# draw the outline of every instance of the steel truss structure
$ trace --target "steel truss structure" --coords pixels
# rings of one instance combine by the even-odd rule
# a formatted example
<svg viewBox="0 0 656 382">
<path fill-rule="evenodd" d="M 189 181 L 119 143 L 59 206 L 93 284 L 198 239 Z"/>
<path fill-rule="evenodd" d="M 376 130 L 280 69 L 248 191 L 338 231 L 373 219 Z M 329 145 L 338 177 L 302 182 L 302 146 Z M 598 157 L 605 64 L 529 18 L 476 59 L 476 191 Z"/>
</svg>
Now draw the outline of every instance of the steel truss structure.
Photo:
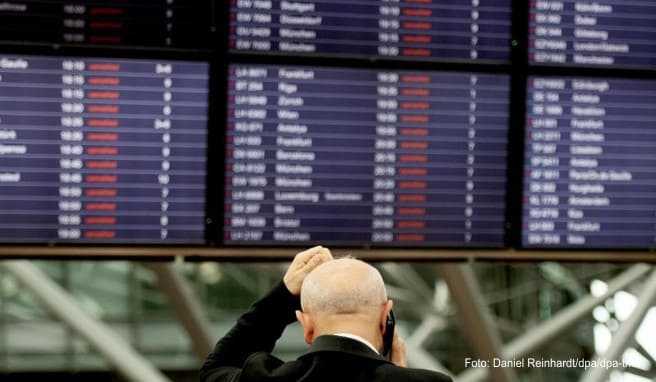
<svg viewBox="0 0 656 382">
<path fill-rule="evenodd" d="M 656 302 L 656 269 L 646 264 L 633 265 L 607 283 L 607 290 L 600 295 L 582 294 L 585 288 L 571 287 L 580 295 L 577 300 L 559 311 L 550 318 L 528 328 L 504 344 L 500 330 L 502 325 L 492 312 L 470 263 L 423 263 L 417 266 L 395 263 L 382 263 L 380 268 L 389 283 L 388 287 L 393 298 L 414 308 L 421 321 L 410 331 L 405 332 L 410 366 L 437 370 L 452 374 L 426 347 L 427 343 L 448 326 L 448 320 L 443 313 L 445 295 L 455 308 L 460 330 L 475 357 L 490 361 L 494 359 L 511 360 L 534 354 L 582 321 L 589 319 L 592 310 L 621 290 L 632 288 L 639 291 L 638 303 L 628 319 L 621 323 L 608 349 L 598 356 L 598 360 L 619 360 L 628 348 L 635 345 L 634 337 L 646 313 Z M 108 327 L 85 312 L 71 295 L 32 263 L 21 261 L 1 261 L 0 266 L 36 297 L 48 311 L 96 349 L 116 371 L 129 381 L 150 382 L 164 382 L 170 380 Z M 194 352 L 199 360 L 204 359 L 216 340 L 207 315 L 193 288 L 173 263 L 143 263 L 144 267 L 152 271 L 158 287 L 173 307 L 179 322 L 188 335 Z M 454 377 L 457 382 L 475 382 L 479 381 L 518 382 L 518 370 L 508 367 L 494 368 L 469 368 Z M 580 382 L 599 382 L 608 380 L 612 369 L 594 368 L 584 373 Z M 436 276 L 434 285 L 429 285 L 416 269 L 427 270 Z M 646 353 L 640 346 L 636 346 L 639 351 Z"/>
</svg>

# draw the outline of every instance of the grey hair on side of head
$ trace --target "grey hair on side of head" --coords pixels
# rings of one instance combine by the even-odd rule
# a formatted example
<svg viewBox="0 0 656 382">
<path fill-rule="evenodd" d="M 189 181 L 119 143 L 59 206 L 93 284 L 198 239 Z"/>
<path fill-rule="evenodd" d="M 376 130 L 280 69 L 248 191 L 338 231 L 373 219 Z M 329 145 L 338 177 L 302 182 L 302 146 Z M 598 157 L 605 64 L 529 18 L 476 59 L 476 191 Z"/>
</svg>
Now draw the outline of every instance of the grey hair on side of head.
<svg viewBox="0 0 656 382">
<path fill-rule="evenodd" d="M 311 313 L 332 314 L 351 314 L 360 313 L 380 306 L 388 300 L 384 282 L 379 272 L 372 266 L 349 255 L 323 264 L 311 272 L 304 281 L 301 290 L 301 303 L 303 311 Z"/>
</svg>

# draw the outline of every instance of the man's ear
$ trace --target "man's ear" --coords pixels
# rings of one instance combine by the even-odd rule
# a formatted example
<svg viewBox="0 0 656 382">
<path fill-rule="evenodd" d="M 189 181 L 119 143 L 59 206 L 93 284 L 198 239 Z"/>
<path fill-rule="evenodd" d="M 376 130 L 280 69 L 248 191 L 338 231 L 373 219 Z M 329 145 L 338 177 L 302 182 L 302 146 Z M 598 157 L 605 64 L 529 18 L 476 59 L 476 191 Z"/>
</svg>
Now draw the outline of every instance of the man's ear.
<svg viewBox="0 0 656 382">
<path fill-rule="evenodd" d="M 392 310 L 393 306 L 393 302 L 392 300 L 388 300 L 384 305 L 384 307 L 381 313 L 380 322 L 380 329 L 382 334 L 384 335 L 386 330 L 386 328 L 387 318 Z"/>
<path fill-rule="evenodd" d="M 310 315 L 296 309 L 296 317 L 300 324 L 303 328 L 304 337 L 306 344 L 312 344 L 314 339 L 314 335 L 315 329 L 313 320 Z"/>
</svg>

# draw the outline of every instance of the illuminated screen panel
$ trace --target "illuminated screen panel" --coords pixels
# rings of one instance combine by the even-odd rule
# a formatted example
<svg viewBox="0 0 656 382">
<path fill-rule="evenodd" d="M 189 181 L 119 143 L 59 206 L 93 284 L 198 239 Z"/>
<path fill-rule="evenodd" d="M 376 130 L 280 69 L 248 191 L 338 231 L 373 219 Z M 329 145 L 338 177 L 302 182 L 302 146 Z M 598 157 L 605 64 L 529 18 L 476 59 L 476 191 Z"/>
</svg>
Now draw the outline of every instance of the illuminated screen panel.
<svg viewBox="0 0 656 382">
<path fill-rule="evenodd" d="M 417 60 L 493 62 L 507 62 L 510 58 L 511 0 L 478 0 L 470 1 L 416 0 L 385 1 L 381 0 L 331 0 L 301 1 L 271 0 L 264 1 L 246 0 L 233 0 L 231 4 L 230 48 L 234 51 L 256 53 L 297 54 L 393 58 Z"/>
<path fill-rule="evenodd" d="M 206 145 L 208 82 L 208 64 L 188 62 L 49 57 L 0 55 L 0 227 L 0 243 L 56 242 L 77 243 L 204 243 Z"/>
<path fill-rule="evenodd" d="M 530 247 L 633 248 L 648 248 L 654 246 L 656 238 L 656 150 L 656 114 L 653 107 L 656 102 L 656 81 L 565 77 L 534 77 L 529 79 L 525 177 L 523 244 Z"/>
<path fill-rule="evenodd" d="M 656 69 L 656 0 L 627 1 L 623 0 L 583 1 L 572 0 L 556 1 L 537 0 L 530 1 L 529 58 L 532 63 L 566 65 L 639 67 Z"/>
<path fill-rule="evenodd" d="M 509 76 L 466 73 L 390 71 L 247 65 L 232 65 L 229 77 L 229 115 L 228 119 L 224 242 L 233 245 L 261 245 L 322 243 L 332 245 L 439 246 L 501 247 L 504 242 L 504 222 L 509 95 Z"/>
<path fill-rule="evenodd" d="M 206 0 L 50 0 L 25 0 L 0 3 L 0 42 L 20 42 L 120 46 L 141 46 L 165 48 L 197 48 L 210 47 L 213 42 L 210 36 L 212 25 L 213 1 Z"/>
</svg>

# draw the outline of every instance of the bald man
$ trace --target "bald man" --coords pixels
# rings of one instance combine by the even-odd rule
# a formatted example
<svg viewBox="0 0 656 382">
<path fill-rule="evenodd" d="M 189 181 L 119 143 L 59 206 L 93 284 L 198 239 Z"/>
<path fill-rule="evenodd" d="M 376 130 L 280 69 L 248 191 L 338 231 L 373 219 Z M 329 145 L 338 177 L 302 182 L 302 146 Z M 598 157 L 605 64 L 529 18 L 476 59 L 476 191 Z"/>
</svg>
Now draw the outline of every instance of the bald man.
<svg viewBox="0 0 656 382">
<path fill-rule="evenodd" d="M 328 248 L 318 246 L 297 254 L 281 282 L 266 296 L 257 302 L 217 344 L 201 369 L 200 382 L 313 382 L 317 381 L 346 382 L 451 382 L 449 376 L 431 371 L 407 368 L 405 346 L 401 338 L 395 333 L 389 361 L 381 355 L 387 319 L 394 303 L 388 299 L 382 277 L 376 269 L 361 261 L 349 258 L 334 260 Z M 302 324 L 305 341 L 310 345 L 308 352 L 294 361 L 286 363 L 270 354 L 287 325 L 296 319 Z"/>
</svg>

